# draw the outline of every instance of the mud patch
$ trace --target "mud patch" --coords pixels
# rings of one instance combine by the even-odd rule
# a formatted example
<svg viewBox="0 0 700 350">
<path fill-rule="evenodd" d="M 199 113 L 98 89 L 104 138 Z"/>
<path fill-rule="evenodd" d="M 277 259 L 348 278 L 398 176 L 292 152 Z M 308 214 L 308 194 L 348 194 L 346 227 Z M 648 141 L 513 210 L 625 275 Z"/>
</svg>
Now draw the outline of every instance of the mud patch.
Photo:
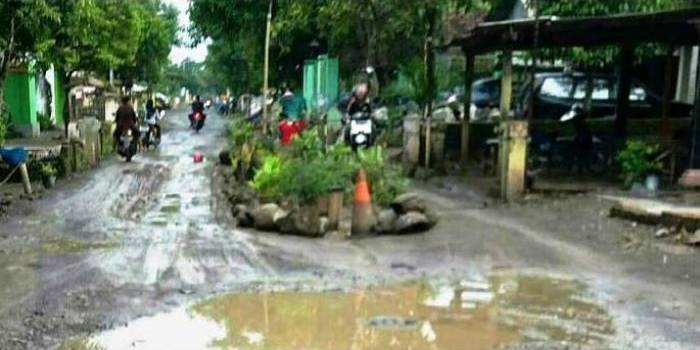
<svg viewBox="0 0 700 350">
<path fill-rule="evenodd" d="M 498 275 L 482 281 L 421 281 L 392 286 L 345 292 L 287 292 L 256 294 L 236 294 L 217 297 L 172 312 L 134 321 L 127 326 L 85 339 L 84 343 L 106 349 L 371 349 L 462 349 L 537 348 L 548 349 L 565 343 L 569 348 L 586 349 L 605 348 L 615 331 L 611 319 L 605 309 L 585 297 L 586 291 L 583 285 L 574 281 L 536 277 Z"/>
<path fill-rule="evenodd" d="M 104 241 L 84 241 L 68 239 L 57 239 L 42 243 L 38 250 L 42 254 L 58 255 L 65 254 L 78 253 L 83 251 L 99 249 L 109 249 L 117 247 L 119 243 Z"/>
<path fill-rule="evenodd" d="M 35 268 L 38 260 L 37 256 L 32 254 L 6 255 L 2 254 L 0 257 L 0 284 L 0 313 L 13 306 L 14 300 L 24 295 L 37 285 L 38 279 Z"/>
<path fill-rule="evenodd" d="M 148 209 L 148 205 L 155 194 L 157 194 L 165 181 L 170 175 L 170 169 L 164 164 L 156 163 L 158 164 L 147 164 L 137 170 L 132 170 L 132 172 L 123 174 L 128 177 L 133 177 L 126 192 L 122 194 L 120 200 L 113 206 L 112 211 L 118 218 L 134 220 L 139 218 L 144 210 Z"/>
</svg>

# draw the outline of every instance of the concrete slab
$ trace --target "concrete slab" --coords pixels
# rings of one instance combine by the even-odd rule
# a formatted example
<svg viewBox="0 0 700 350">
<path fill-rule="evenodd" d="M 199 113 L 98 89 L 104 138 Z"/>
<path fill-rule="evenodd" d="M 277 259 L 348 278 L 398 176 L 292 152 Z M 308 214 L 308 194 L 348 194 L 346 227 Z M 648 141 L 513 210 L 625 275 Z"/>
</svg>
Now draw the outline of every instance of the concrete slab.
<svg viewBox="0 0 700 350">
<path fill-rule="evenodd" d="M 633 220 L 642 223 L 653 225 L 662 225 L 683 227 L 692 231 L 700 229 L 700 206 L 696 206 L 677 204 L 662 200 L 633 198 L 613 196 L 601 196 L 615 202 L 610 211 L 610 216 Z"/>
</svg>

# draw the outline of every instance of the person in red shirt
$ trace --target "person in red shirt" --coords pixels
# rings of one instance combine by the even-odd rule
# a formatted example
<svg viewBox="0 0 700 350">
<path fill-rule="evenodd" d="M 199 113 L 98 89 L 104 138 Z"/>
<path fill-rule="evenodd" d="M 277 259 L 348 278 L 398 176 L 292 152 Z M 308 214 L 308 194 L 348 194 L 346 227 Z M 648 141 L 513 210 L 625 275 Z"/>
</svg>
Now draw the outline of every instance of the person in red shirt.
<svg viewBox="0 0 700 350">
<path fill-rule="evenodd" d="M 280 141 L 282 145 L 286 145 L 290 144 L 294 136 L 296 136 L 300 131 L 297 123 L 292 121 L 288 119 L 286 115 L 282 114 L 282 119 L 279 123 L 278 126 L 280 134 Z"/>
</svg>

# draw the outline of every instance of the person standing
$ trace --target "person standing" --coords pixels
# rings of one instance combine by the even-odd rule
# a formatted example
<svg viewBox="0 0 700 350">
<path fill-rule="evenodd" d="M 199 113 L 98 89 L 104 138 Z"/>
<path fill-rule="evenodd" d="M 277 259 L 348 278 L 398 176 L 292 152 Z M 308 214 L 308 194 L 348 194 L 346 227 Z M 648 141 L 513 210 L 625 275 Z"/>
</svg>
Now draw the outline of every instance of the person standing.
<svg viewBox="0 0 700 350">
<path fill-rule="evenodd" d="M 285 88 L 284 93 L 280 99 L 280 104 L 282 108 L 282 114 L 287 118 L 293 122 L 296 122 L 304 119 L 306 112 L 306 104 L 305 99 L 301 96 L 297 96 L 294 92 L 294 85 L 291 81 Z"/>
</svg>

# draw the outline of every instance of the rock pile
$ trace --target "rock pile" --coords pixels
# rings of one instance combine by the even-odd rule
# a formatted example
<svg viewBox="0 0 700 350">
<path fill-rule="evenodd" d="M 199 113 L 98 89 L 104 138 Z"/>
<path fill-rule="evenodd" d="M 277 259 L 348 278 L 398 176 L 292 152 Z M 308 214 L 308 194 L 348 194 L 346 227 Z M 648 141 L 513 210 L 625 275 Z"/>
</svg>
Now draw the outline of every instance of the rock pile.
<svg viewBox="0 0 700 350">
<path fill-rule="evenodd" d="M 261 203 L 252 189 L 243 186 L 228 188 L 225 192 L 232 206 L 232 214 L 240 227 L 253 228 L 257 230 L 309 237 L 322 237 L 334 229 L 330 227 L 328 218 L 320 214 L 318 206 L 300 206 L 287 203 L 282 204 L 272 203 Z M 394 200 L 389 208 L 374 208 L 377 215 L 377 223 L 373 230 L 374 233 L 382 235 L 393 234 L 407 234 L 423 232 L 429 230 L 437 224 L 438 218 L 437 214 L 429 208 L 424 199 L 414 193 L 407 193 L 399 196 Z"/>
</svg>

